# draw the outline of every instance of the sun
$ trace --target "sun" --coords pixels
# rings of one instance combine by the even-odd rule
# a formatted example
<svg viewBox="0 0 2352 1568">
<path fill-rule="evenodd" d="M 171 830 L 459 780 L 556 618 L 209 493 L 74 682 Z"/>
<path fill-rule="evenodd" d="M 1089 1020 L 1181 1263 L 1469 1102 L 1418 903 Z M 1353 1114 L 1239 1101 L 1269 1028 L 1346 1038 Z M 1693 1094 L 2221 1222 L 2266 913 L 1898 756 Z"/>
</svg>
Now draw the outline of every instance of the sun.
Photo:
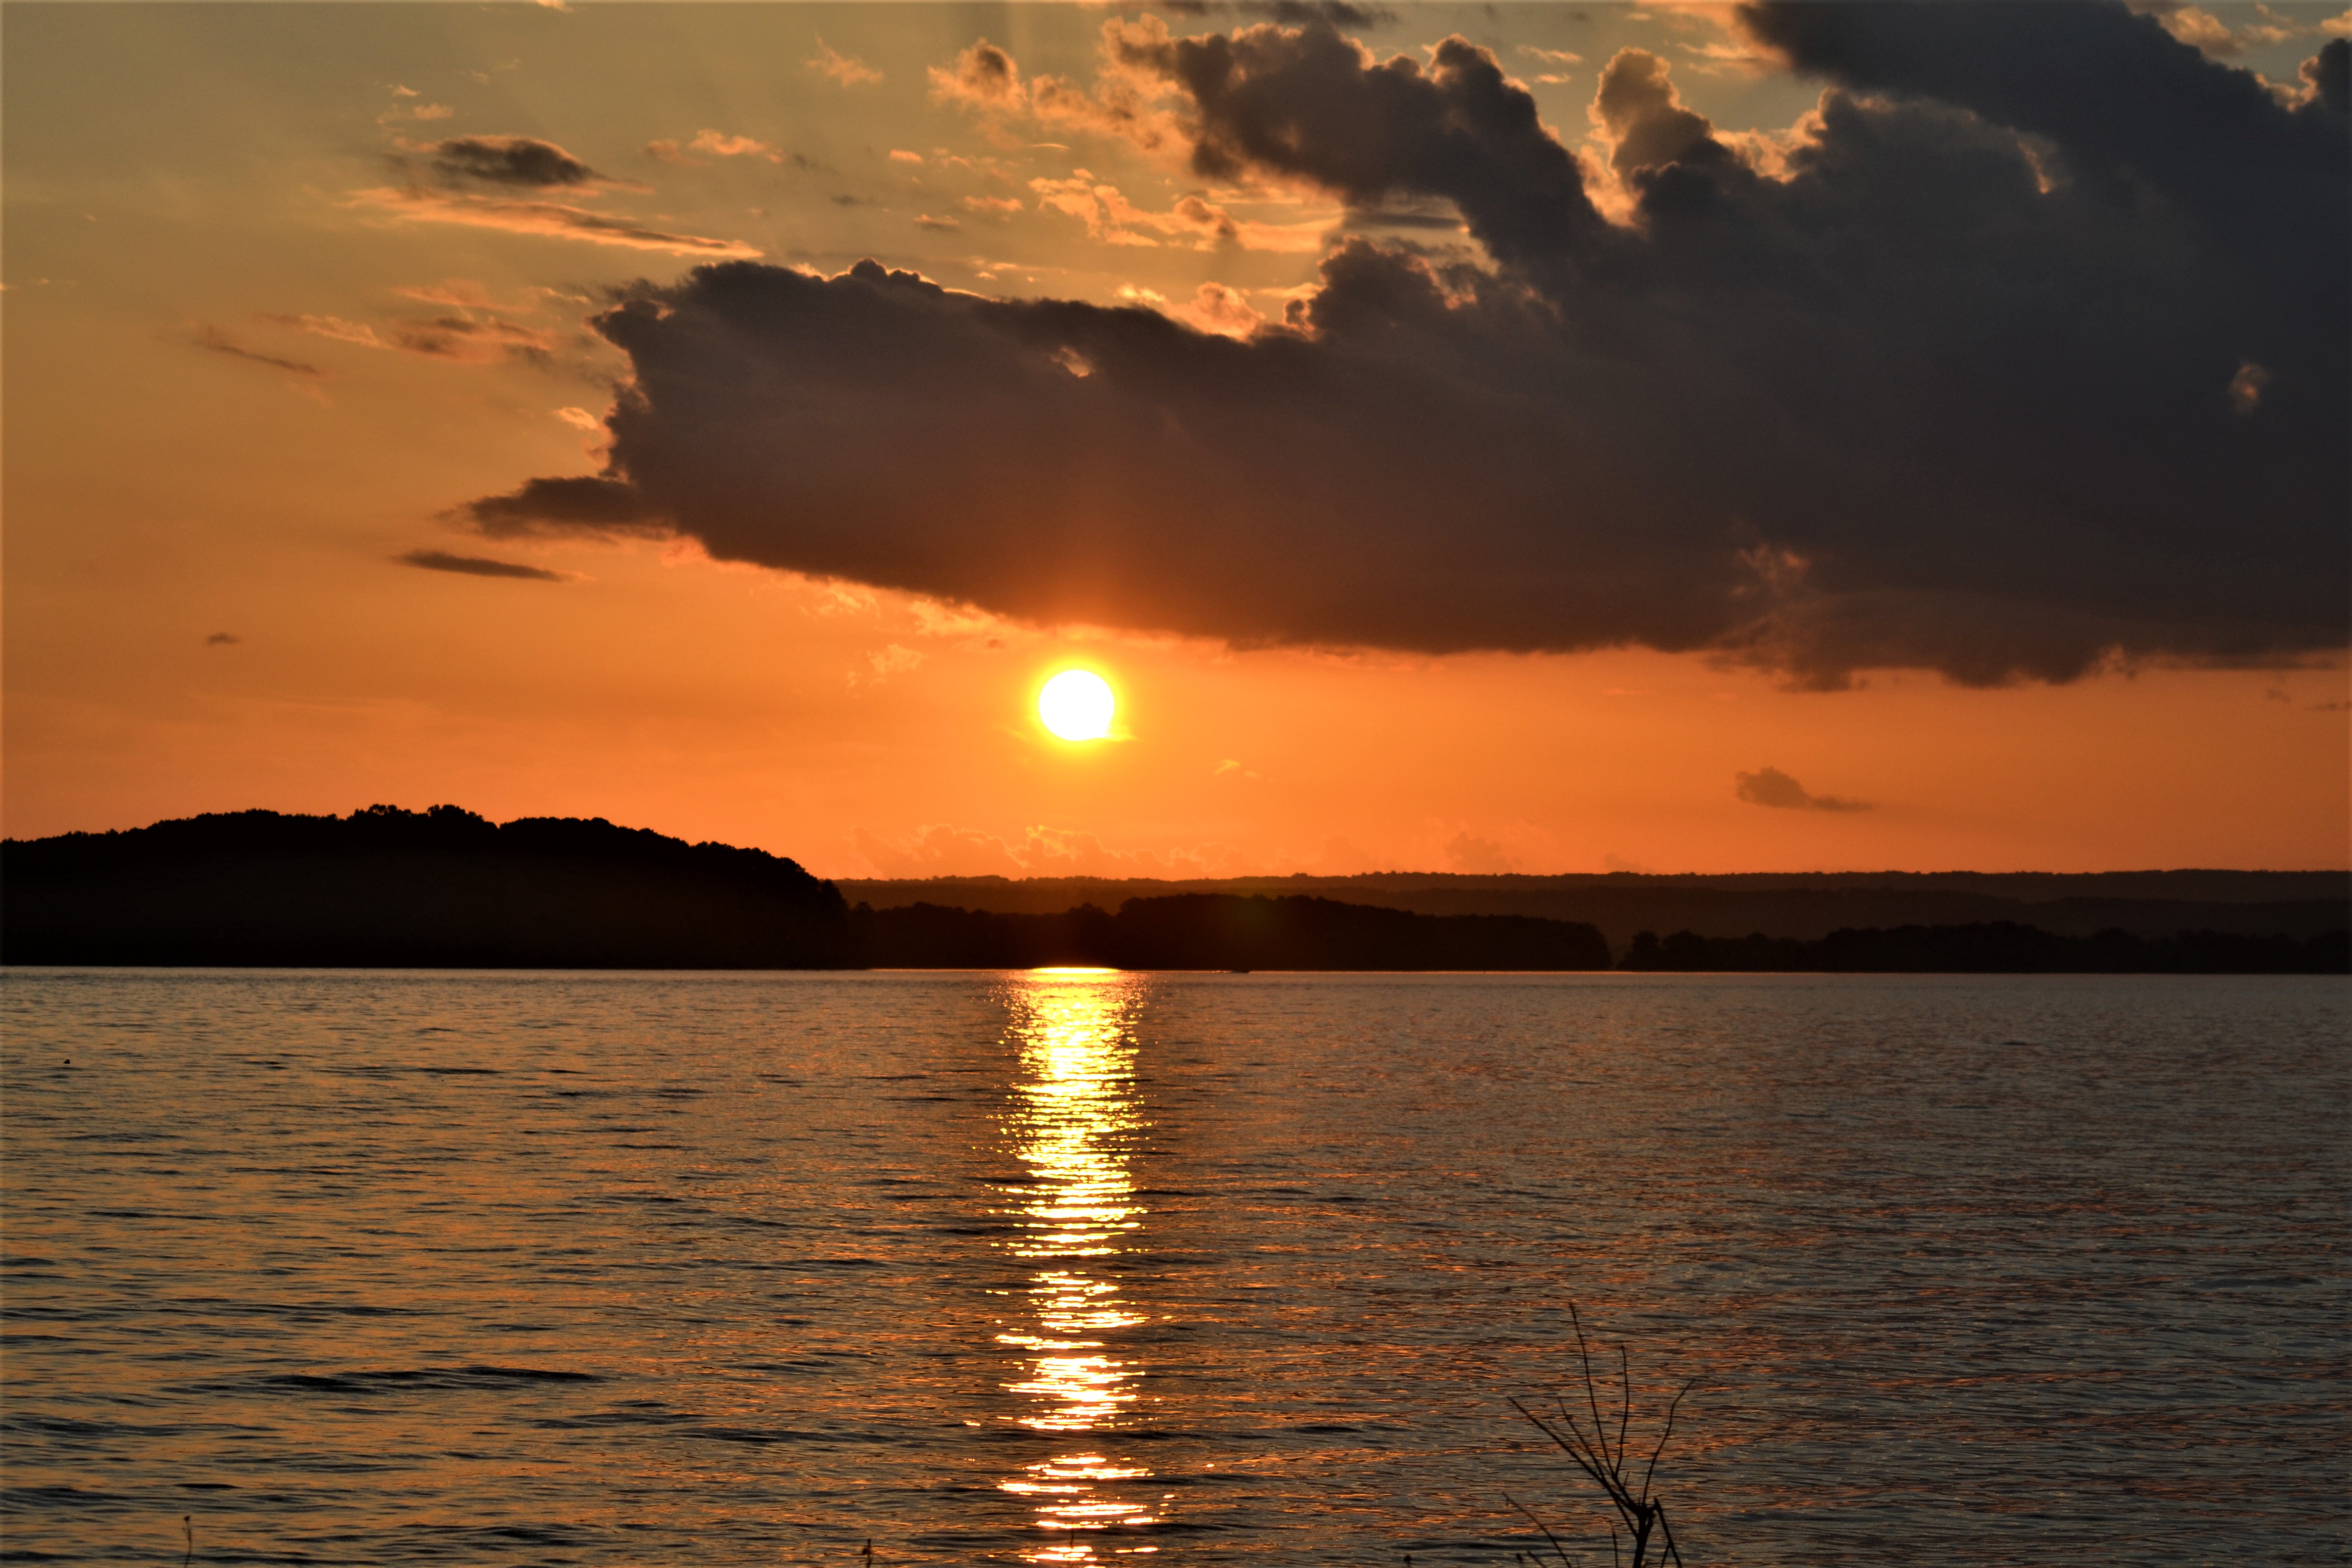
<svg viewBox="0 0 2352 1568">
<path fill-rule="evenodd" d="M 1045 683 L 1037 699 L 1040 720 L 1050 731 L 1063 740 L 1076 742 L 1099 740 L 1108 737 L 1116 706 L 1114 692 L 1102 677 L 1089 670 L 1075 668 L 1056 674 Z"/>
</svg>

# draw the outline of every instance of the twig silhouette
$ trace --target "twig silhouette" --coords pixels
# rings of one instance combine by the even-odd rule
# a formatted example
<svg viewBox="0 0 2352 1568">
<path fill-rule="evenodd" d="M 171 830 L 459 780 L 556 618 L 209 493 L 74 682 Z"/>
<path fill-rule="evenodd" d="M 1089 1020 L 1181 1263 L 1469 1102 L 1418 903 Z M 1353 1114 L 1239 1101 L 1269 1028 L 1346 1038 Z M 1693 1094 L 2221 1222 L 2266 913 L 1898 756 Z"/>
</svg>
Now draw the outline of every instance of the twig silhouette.
<svg viewBox="0 0 2352 1568">
<path fill-rule="evenodd" d="M 1620 1554 L 1616 1522 L 1611 1523 L 1612 1563 L 1619 1568 L 1656 1568 L 1666 1562 L 1684 1568 L 1664 1505 L 1651 1489 L 1656 1465 L 1672 1436 L 1680 1405 L 1697 1380 L 1687 1381 L 1674 1395 L 1638 1483 L 1626 1471 L 1633 1398 L 1629 1352 L 1620 1344 L 1621 1390 L 1613 1445 L 1609 1423 L 1600 1404 L 1591 1347 L 1574 1302 L 1569 1306 L 1576 1335 L 1590 1423 L 1590 1429 L 1563 1395 L 1554 1397 L 1555 1415 L 1549 1420 L 1515 1396 L 1508 1403 L 1568 1456 L 1580 1471 L 1601 1489 L 1631 1539 L 1631 1564 Z M 1536 1516 L 1507 1494 L 1505 1500 L 1537 1526 L 1564 1565 L 1570 1562 L 1552 1532 Z"/>
<path fill-rule="evenodd" d="M 1505 1500 L 1534 1526 L 1544 1537 L 1562 1563 L 1572 1568 L 1572 1563 L 1559 1541 L 1537 1515 L 1506 1493 Z"/>
</svg>

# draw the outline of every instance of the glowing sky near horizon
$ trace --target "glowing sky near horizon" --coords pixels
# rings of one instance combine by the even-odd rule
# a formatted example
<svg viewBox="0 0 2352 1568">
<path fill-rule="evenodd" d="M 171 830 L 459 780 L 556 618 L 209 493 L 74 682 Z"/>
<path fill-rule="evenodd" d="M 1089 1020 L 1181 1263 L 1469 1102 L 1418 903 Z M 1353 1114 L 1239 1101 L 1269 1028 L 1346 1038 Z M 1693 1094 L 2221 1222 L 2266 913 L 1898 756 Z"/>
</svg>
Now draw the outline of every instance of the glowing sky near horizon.
<svg viewBox="0 0 2352 1568">
<path fill-rule="evenodd" d="M 975 108 L 939 85 L 984 37 L 1024 73 L 1095 82 L 1103 24 L 1150 7 L 593 5 L 566 11 L 530 5 L 13 7 L 6 17 L 5 89 L 5 832 L 18 837 L 252 806 L 315 813 L 450 801 L 497 817 L 572 814 L 774 849 L 828 875 L 2025 868 L 2352 864 L 2352 711 L 2340 648 L 2261 658 L 2145 658 L 2070 680 L 1964 685 L 1920 665 L 1857 666 L 1847 689 L 1649 629 L 1577 652 L 1454 651 L 1454 624 L 1376 644 L 1254 632 L 1356 568 L 1347 540 L 1257 545 L 1245 519 L 1176 584 L 1125 625 L 1079 624 L 940 593 L 726 559 L 700 535 L 486 533 L 457 510 L 541 478 L 596 472 L 625 354 L 583 324 L 618 289 L 734 256 L 837 278 L 864 258 L 990 299 L 1146 305 L 1192 331 L 1243 336 L 1281 321 L 1350 234 L 1486 265 L 1436 203 L 1375 223 L 1328 190 L 1197 176 L 1177 156 L 1091 127 Z M 1560 141 L 1605 170 L 1600 73 L 1625 49 L 1647 51 L 1726 138 L 1793 136 L 1823 90 L 1759 55 L 1710 8 L 1407 6 L 1350 31 L 1383 58 L 1461 34 L 1507 68 Z M 2222 63 L 2292 90 L 2300 62 L 2348 28 L 2339 8 L 2210 5 L 2168 25 Z M 1118 744 L 1060 743 L 1038 724 L 1039 680 L 1081 666 L 1118 692 Z M 911 543 L 939 581 L 993 592 L 988 530 L 952 514 Z M 587 173 L 524 184 L 450 166 L 455 141 L 495 151 L 517 137 L 558 146 Z M 1125 561 L 1075 532 L 1055 555 L 1080 605 L 1144 602 L 1098 588 Z M 878 472 L 931 460 L 882 407 L 870 423 Z M 2219 419 L 2284 393 L 2225 366 L 2212 387 Z M 1111 372 L 1071 355 L 1040 395 L 1084 395 Z M 1489 539 L 1430 550 L 1431 574 L 1483 566 Z M 1221 576 L 1260 620 L 1210 633 Z M 1232 31 L 1253 16 L 1166 16 L 1175 34 Z M 1087 507 L 1117 510 L 1118 474 L 1085 472 Z M 1621 597 L 1658 593 L 1634 552 Z"/>
</svg>

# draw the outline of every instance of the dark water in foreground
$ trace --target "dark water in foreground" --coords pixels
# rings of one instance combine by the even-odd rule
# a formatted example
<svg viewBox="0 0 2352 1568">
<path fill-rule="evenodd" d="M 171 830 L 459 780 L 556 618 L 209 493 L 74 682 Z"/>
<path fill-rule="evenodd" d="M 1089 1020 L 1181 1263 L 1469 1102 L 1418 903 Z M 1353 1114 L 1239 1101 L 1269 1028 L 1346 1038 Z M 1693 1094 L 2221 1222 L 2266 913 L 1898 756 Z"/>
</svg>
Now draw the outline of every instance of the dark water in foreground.
<svg viewBox="0 0 2352 1568">
<path fill-rule="evenodd" d="M 869 1537 L 877 1562 L 1506 1563 L 1532 1541 L 1506 1491 L 1608 1560 L 1588 1493 L 1536 1447 L 1504 1400 L 1568 1376 L 1566 1300 L 1633 1352 L 1637 1432 L 1665 1379 L 1699 1379 L 1658 1477 L 1691 1563 L 2168 1563 L 2347 1561 L 2347 989 L 2342 980 L 1046 975 L 615 976 L 11 972 L 0 977 L 5 1038 L 5 1555 L 16 1561 L 179 1562 L 189 1515 L 199 1563 L 848 1563 Z"/>
</svg>

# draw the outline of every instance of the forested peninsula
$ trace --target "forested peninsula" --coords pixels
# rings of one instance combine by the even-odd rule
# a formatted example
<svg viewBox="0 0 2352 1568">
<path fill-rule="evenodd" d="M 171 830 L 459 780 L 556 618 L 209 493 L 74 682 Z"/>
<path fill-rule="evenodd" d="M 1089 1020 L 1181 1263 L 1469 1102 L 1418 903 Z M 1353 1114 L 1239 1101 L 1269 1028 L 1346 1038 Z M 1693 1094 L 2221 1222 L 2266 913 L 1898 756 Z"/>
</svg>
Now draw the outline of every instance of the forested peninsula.
<svg viewBox="0 0 2352 1568">
<path fill-rule="evenodd" d="M 27 964 L 582 969 L 1022 968 L 1063 965 L 1199 970 L 2340 973 L 2352 967 L 2345 925 L 2303 930 L 2054 932 L 2013 921 L 1840 929 L 1817 937 L 1638 932 L 1616 950 L 1593 923 L 1515 913 L 1432 913 L 1298 893 L 1182 891 L 1047 912 L 961 908 L 921 900 L 877 909 L 767 851 L 685 841 L 596 819 L 525 818 L 501 825 L 446 805 L 421 813 L 378 805 L 341 818 L 248 811 L 0 845 L 0 963 Z"/>
</svg>

